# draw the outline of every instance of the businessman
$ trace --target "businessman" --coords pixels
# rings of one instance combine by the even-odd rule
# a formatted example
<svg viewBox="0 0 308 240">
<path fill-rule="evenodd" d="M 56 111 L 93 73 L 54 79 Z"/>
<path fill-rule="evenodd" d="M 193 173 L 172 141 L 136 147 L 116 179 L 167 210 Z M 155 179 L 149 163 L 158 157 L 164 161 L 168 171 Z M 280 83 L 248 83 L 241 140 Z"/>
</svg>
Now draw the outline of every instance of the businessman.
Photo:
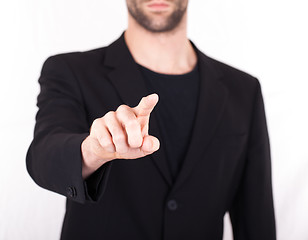
<svg viewBox="0 0 308 240">
<path fill-rule="evenodd" d="M 66 212 L 60 239 L 102 239 L 167 240 L 222 239 L 223 229 L 223 218 L 226 212 L 230 213 L 235 240 L 276 240 L 271 177 L 270 147 L 261 88 L 258 80 L 248 74 L 206 56 L 187 37 L 187 10 L 188 0 L 126 0 L 128 12 L 128 27 L 121 37 L 109 46 L 85 52 L 66 53 L 50 57 L 44 64 L 39 81 L 41 88 L 37 103 L 38 107 L 34 137 L 27 154 L 27 170 L 38 185 L 67 197 Z"/>
</svg>

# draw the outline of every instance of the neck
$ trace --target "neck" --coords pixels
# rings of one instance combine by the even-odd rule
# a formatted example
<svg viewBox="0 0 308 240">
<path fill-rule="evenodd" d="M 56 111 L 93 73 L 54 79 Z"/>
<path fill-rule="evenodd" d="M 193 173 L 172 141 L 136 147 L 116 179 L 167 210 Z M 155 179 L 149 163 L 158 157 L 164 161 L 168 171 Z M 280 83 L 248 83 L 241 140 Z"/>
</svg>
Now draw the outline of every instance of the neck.
<svg viewBox="0 0 308 240">
<path fill-rule="evenodd" d="M 158 33 L 153 33 L 141 27 L 130 15 L 128 21 L 128 27 L 125 33 L 125 41 L 135 61 L 139 64 L 158 73 L 169 74 L 183 74 L 192 70 L 196 64 L 197 60 L 196 54 L 190 42 L 187 37 L 186 14 L 185 14 L 180 24 L 172 32 Z"/>
</svg>

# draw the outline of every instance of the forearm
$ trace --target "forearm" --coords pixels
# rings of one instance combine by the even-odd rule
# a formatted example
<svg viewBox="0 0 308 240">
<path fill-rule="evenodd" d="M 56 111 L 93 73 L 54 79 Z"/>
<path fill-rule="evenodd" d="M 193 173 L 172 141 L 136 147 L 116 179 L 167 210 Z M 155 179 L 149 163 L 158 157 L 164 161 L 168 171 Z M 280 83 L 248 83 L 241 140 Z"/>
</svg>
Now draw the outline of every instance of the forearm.
<svg viewBox="0 0 308 240">
<path fill-rule="evenodd" d="M 86 197 L 85 196 L 84 183 L 81 174 L 81 157 L 80 146 L 87 134 L 80 134 L 58 133 L 56 134 L 48 134 L 44 136 L 39 135 L 35 137 L 28 151 L 26 160 L 28 172 L 35 182 L 42 187 L 68 197 L 79 202 L 84 202 Z M 74 194 L 72 195 L 69 189 L 74 189 Z"/>
</svg>

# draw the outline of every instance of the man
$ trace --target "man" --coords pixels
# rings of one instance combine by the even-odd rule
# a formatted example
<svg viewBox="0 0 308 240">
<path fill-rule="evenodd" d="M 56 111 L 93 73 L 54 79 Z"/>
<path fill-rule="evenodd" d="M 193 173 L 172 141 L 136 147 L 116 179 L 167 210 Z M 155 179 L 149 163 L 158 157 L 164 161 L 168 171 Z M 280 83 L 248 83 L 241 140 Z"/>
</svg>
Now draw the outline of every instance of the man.
<svg viewBox="0 0 308 240">
<path fill-rule="evenodd" d="M 107 47 L 81 53 L 72 53 L 53 56 L 44 63 L 40 79 L 41 91 L 38 97 L 38 112 L 34 138 L 27 155 L 27 168 L 33 179 L 42 187 L 67 196 L 67 205 L 61 239 L 176 239 L 221 239 L 223 231 L 223 217 L 226 212 L 230 212 L 235 240 L 259 239 L 275 239 L 275 224 L 272 195 L 269 141 L 260 84 L 256 78 L 210 58 L 199 51 L 187 38 L 186 30 L 188 0 L 127 0 L 128 15 L 128 28 L 119 39 Z"/>
</svg>

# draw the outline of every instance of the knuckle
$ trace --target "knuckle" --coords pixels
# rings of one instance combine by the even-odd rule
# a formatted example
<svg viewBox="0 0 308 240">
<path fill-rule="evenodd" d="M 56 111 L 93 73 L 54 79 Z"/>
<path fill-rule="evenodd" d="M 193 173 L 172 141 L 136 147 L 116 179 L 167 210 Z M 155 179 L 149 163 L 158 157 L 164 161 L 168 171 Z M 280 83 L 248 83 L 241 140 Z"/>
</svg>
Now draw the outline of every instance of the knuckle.
<svg viewBox="0 0 308 240">
<path fill-rule="evenodd" d="M 113 146 L 113 144 L 109 139 L 103 138 L 102 138 L 100 142 L 101 146 L 104 148 L 109 148 Z"/>
<path fill-rule="evenodd" d="M 100 118 L 98 118 L 94 120 L 92 124 L 92 127 L 90 128 L 95 128 L 99 125 L 102 124 L 102 119 Z"/>
<path fill-rule="evenodd" d="M 104 119 L 105 118 L 109 119 L 114 117 L 115 112 L 114 111 L 110 111 L 108 112 L 104 115 Z"/>
<path fill-rule="evenodd" d="M 117 112 L 120 111 L 121 112 L 122 111 L 126 111 L 129 107 L 126 105 L 123 104 L 121 105 L 117 108 Z"/>
<path fill-rule="evenodd" d="M 98 123 L 99 119 L 95 119 L 92 124 L 94 126 L 96 126 Z"/>
</svg>

